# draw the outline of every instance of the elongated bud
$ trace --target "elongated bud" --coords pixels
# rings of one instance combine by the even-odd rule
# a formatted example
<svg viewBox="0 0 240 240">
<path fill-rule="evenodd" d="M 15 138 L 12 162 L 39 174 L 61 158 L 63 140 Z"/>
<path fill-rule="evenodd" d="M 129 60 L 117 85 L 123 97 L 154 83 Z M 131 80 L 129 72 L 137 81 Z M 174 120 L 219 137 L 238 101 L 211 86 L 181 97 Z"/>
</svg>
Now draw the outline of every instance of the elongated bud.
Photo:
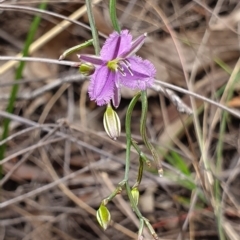
<svg viewBox="0 0 240 240">
<path fill-rule="evenodd" d="M 79 69 L 80 73 L 86 76 L 89 76 L 93 74 L 95 70 L 95 68 L 93 64 L 89 63 L 82 63 L 79 67 Z"/>
<path fill-rule="evenodd" d="M 104 128 L 109 137 L 113 139 L 114 140 L 116 140 L 119 136 L 121 132 L 121 125 L 120 120 L 117 114 L 110 105 L 108 105 L 106 110 L 104 114 L 103 121 Z"/>
<path fill-rule="evenodd" d="M 133 199 L 136 205 L 138 205 L 139 195 L 139 191 L 137 187 L 133 187 L 135 188 L 132 188 L 131 192 L 133 197 Z"/>
<path fill-rule="evenodd" d="M 103 229 L 106 230 L 110 222 L 111 218 L 110 212 L 109 211 L 106 206 L 105 207 L 102 203 L 96 213 L 96 215 L 98 222 Z"/>
</svg>

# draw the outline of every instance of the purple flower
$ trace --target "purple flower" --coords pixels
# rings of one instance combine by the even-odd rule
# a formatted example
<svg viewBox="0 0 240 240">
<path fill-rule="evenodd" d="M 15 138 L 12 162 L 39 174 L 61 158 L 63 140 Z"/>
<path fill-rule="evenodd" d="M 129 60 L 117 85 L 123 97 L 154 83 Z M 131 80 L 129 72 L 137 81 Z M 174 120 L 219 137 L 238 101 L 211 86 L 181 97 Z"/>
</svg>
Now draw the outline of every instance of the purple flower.
<svg viewBox="0 0 240 240">
<path fill-rule="evenodd" d="M 156 72 L 154 65 L 149 60 L 144 60 L 140 57 L 135 55 L 135 54 L 143 44 L 147 35 L 144 34 L 132 41 L 132 36 L 128 30 L 123 30 L 119 33 L 113 32 L 106 41 L 101 49 L 100 56 L 88 55 L 78 55 L 80 60 L 94 64 L 96 68 L 94 73 L 91 77 L 90 84 L 88 92 L 91 100 L 94 100 L 99 106 L 107 104 L 112 100 L 114 106 L 118 108 L 120 101 L 120 89 L 121 85 L 136 90 L 145 90 L 152 86 Z"/>
</svg>

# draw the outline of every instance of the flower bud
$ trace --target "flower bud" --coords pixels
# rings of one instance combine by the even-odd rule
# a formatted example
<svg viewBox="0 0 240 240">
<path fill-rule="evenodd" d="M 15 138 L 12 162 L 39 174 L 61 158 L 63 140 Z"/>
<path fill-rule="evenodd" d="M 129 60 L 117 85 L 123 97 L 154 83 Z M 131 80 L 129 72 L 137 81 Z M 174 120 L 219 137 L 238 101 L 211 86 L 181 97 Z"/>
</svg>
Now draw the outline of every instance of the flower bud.
<svg viewBox="0 0 240 240">
<path fill-rule="evenodd" d="M 137 187 L 133 187 L 135 188 L 132 188 L 131 193 L 133 197 L 134 202 L 137 206 L 138 205 L 139 195 L 139 191 Z"/>
<path fill-rule="evenodd" d="M 121 132 L 121 125 L 120 120 L 117 114 L 110 105 L 108 105 L 106 110 L 104 114 L 103 121 L 104 128 L 109 137 L 113 139 L 114 140 L 116 140 L 119 136 Z"/>
<path fill-rule="evenodd" d="M 82 63 L 79 67 L 79 69 L 80 73 L 86 76 L 89 76 L 93 74 L 95 70 L 95 68 L 93 64 L 89 63 Z"/>
<path fill-rule="evenodd" d="M 98 222 L 103 229 L 106 230 L 110 222 L 111 218 L 110 212 L 108 211 L 107 207 L 102 204 L 101 204 L 99 208 L 96 213 L 96 215 Z"/>
</svg>

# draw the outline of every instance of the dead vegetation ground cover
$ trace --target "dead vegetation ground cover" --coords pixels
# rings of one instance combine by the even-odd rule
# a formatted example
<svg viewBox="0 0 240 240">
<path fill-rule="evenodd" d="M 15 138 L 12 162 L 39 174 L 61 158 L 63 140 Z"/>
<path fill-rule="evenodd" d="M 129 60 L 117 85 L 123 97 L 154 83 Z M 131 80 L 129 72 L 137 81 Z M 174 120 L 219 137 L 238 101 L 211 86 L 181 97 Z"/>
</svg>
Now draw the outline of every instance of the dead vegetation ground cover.
<svg viewBox="0 0 240 240">
<path fill-rule="evenodd" d="M 5 157 L 2 161 L 3 165 L 3 175 L 0 181 L 1 190 L 0 201 L 0 239 L 31 239 L 35 240 L 60 239 L 132 239 L 137 237 L 138 221 L 131 209 L 124 192 L 108 205 L 114 222 L 105 233 L 100 229 L 95 219 L 95 211 L 103 198 L 110 194 L 124 175 L 125 144 L 125 131 L 117 142 L 110 140 L 103 131 L 102 120 L 104 109 L 89 101 L 87 91 L 88 81 L 78 73 L 78 69 L 38 62 L 27 62 L 22 79 L 18 81 L 19 85 L 18 99 L 15 103 Z M 149 95 L 149 110 L 147 128 L 151 140 L 158 149 L 164 164 L 165 176 L 160 179 L 155 173 L 154 166 L 150 169 L 146 168 L 140 188 L 141 195 L 139 205 L 142 212 L 150 221 L 161 239 L 240 239 L 239 150 L 239 118 L 219 111 L 218 107 L 196 98 L 194 102 L 190 100 L 189 94 L 177 92 L 182 101 L 192 108 L 194 115 L 180 114 L 170 100 L 152 90 Z M 229 107 L 238 109 L 240 105 L 239 90 L 239 32 L 240 6 L 238 0 L 174 1 L 167 0 L 161 1 L 126 1 L 122 0 L 117 3 L 118 16 L 122 26 L 131 30 L 134 37 L 148 31 L 149 36 L 144 47 L 138 52 L 141 56 L 152 61 L 157 69 L 157 78 L 161 81 L 181 87 Z M 8 1 L 0 4 L 0 56 L 14 56 L 21 52 L 32 18 L 36 13 L 31 10 L 14 9 L 7 5 L 37 8 L 39 1 Z M 72 46 L 91 38 L 90 30 L 76 24 L 71 24 L 65 28 L 61 25 L 58 34 L 46 35 L 62 23 L 62 19 L 44 14 L 35 41 L 43 38 L 43 43 L 32 48 L 30 56 L 57 59 L 63 51 Z M 17 63 L 0 62 L 0 121 L 2 122 L 14 79 Z M 77 20 L 88 25 L 84 2 L 69 0 L 67 1 L 50 1 L 46 10 L 69 17 L 73 12 L 83 9 Z M 94 13 L 98 30 L 106 36 L 112 32 L 108 14 L 108 1 L 102 0 L 95 5 Z M 122 101 L 118 112 L 124 129 L 124 119 L 128 103 L 133 94 L 124 88 Z M 141 111 L 140 105 L 134 110 L 132 131 L 135 139 L 141 144 L 139 133 L 139 122 Z M 133 151 L 131 165 L 130 180 L 133 184 L 136 177 L 138 162 L 137 156 Z M 71 55 L 68 60 L 77 61 L 76 55 Z M 84 52 L 93 53 L 93 48 L 87 48 Z M 152 238 L 146 233 L 146 239 Z M 101 44 L 105 40 L 101 36 Z M 221 236 L 221 230 L 225 237 Z"/>
</svg>

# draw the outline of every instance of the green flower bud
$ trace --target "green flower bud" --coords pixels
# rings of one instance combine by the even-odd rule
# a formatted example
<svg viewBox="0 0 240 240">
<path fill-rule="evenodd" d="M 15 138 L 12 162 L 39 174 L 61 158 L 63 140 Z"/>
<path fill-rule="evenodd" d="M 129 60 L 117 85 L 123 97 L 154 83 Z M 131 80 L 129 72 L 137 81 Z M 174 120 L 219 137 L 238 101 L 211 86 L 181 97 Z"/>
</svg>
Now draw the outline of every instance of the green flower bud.
<svg viewBox="0 0 240 240">
<path fill-rule="evenodd" d="M 133 197 L 134 202 L 137 206 L 138 205 L 139 195 L 139 191 L 137 187 L 133 187 L 135 188 L 132 188 L 131 193 Z"/>
<path fill-rule="evenodd" d="M 103 121 L 104 128 L 109 137 L 113 139 L 114 140 L 116 140 L 119 136 L 121 132 L 121 125 L 120 120 L 117 114 L 110 105 L 108 105 L 106 110 L 104 114 Z"/>
<path fill-rule="evenodd" d="M 86 76 L 89 76 L 93 74 L 95 70 L 95 68 L 93 64 L 89 63 L 82 63 L 79 67 L 79 69 L 80 73 Z"/>
<path fill-rule="evenodd" d="M 107 207 L 101 204 L 99 208 L 96 213 L 96 215 L 98 222 L 103 229 L 106 230 L 110 222 L 111 218 L 110 212 L 108 211 Z"/>
</svg>

